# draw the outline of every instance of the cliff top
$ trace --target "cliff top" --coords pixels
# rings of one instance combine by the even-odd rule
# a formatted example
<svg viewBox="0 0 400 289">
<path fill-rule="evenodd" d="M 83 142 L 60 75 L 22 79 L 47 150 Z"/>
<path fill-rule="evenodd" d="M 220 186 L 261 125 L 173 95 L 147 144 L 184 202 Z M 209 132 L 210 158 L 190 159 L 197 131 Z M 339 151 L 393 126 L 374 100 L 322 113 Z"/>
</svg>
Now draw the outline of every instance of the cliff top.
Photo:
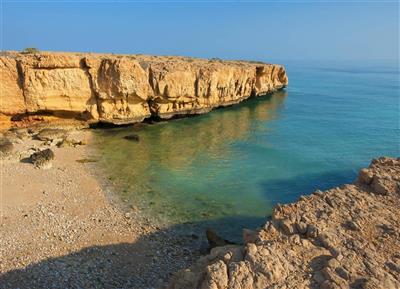
<svg viewBox="0 0 400 289">
<path fill-rule="evenodd" d="M 152 55 L 140 54 L 125 54 L 103 53 L 81 52 L 70 52 L 48 51 L 41 51 L 34 53 L 28 53 L 16 51 L 3 51 L 0 55 L 2 57 L 7 57 L 16 59 L 20 58 L 29 59 L 53 58 L 64 59 L 74 59 L 88 57 L 98 59 L 111 58 L 136 60 L 140 62 L 163 63 L 184 63 L 184 62 L 201 65 L 206 65 L 227 64 L 235 66 L 253 67 L 259 65 L 271 65 L 271 63 L 261 62 L 263 61 L 239 60 L 226 60 L 218 58 L 202 58 L 183 56 Z"/>
</svg>

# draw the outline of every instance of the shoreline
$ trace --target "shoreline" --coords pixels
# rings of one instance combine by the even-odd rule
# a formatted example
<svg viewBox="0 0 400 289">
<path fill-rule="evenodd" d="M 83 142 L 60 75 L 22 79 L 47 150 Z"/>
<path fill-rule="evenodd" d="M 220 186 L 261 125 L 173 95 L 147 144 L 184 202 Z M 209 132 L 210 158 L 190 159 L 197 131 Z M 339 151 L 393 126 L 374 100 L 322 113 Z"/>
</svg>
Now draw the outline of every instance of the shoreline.
<svg viewBox="0 0 400 289">
<path fill-rule="evenodd" d="M 202 240 L 192 238 L 183 228 L 164 226 L 150 219 L 139 211 L 121 207 L 125 205 L 112 190 L 112 184 L 100 181 L 102 176 L 96 172 L 95 165 L 76 161 L 91 158 L 97 153 L 92 145 L 91 130 L 70 131 L 76 139 L 86 139 L 88 146 L 62 147 L 43 145 L 42 141 L 27 138 L 23 140 L 16 140 L 13 156 L 1 161 L 2 183 L 1 213 L 2 217 L 0 228 L 2 236 L 0 250 L 1 259 L 0 266 L 0 288 L 57 288 L 76 287 L 107 288 L 111 287 L 126 288 L 156 288 L 165 287 L 172 273 L 186 267 L 200 255 L 199 249 L 202 245 Z M 50 169 L 37 169 L 30 163 L 20 161 L 21 155 L 32 147 L 49 148 L 54 151 L 55 158 Z"/>
<path fill-rule="evenodd" d="M 400 281 L 394 277 L 400 266 L 399 243 L 394 242 L 400 235 L 398 192 L 400 177 L 400 160 L 385 158 L 374 160 L 369 169 L 361 169 L 359 178 L 354 184 L 341 186 L 324 192 L 318 191 L 293 203 L 276 206 L 271 219 L 267 219 L 263 227 L 255 231 L 243 230 L 244 245 L 233 245 L 216 247 L 207 255 L 203 226 L 199 223 L 173 225 L 159 222 L 137 209 L 130 207 L 115 194 L 115 189 L 97 164 L 84 161 L 98 158 L 91 130 L 68 130 L 66 140 L 72 137 L 74 146 L 58 146 L 55 140 L 50 141 L 36 140 L 38 131 L 44 128 L 31 127 L 6 133 L 14 145 L 13 153 L 1 161 L 2 190 L 1 195 L 0 288 L 139 288 L 203 288 L 262 288 L 274 285 L 290 288 L 297 286 L 308 288 L 345 288 L 349 286 L 375 286 L 385 279 L 385 288 L 396 288 Z M 51 168 L 39 169 L 25 160 L 31 153 L 49 148 L 56 154 Z M 387 243 L 386 249 L 375 242 L 379 239 Z M 362 256 L 361 261 L 351 256 Z M 350 264 L 356 264 L 354 273 Z M 370 267 L 381 268 L 371 272 Z"/>
</svg>

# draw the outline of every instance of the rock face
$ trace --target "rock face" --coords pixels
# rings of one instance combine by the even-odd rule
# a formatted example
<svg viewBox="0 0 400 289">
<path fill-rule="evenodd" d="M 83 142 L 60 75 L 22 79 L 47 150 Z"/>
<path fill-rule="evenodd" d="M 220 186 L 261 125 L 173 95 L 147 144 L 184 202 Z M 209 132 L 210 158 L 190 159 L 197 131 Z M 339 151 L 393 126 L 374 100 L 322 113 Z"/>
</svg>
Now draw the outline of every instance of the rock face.
<svg viewBox="0 0 400 289">
<path fill-rule="evenodd" d="M 315 288 L 400 288 L 400 159 L 381 158 L 372 161 L 368 169 L 361 170 L 358 179 L 354 184 L 346 185 L 323 192 L 318 191 L 307 197 L 302 197 L 295 203 L 276 207 L 271 220 L 250 238 L 245 234 L 250 241 L 243 246 L 227 246 L 214 248 L 209 255 L 202 258 L 191 268 L 178 272 L 171 281 L 169 289 L 207 288 L 214 289 Z"/>
<path fill-rule="evenodd" d="M 114 55 L 63 53 L 22 54 L 14 52 L 6 52 L 0 59 L 0 70 L 2 74 L 0 112 L 1 117 L 22 114 L 39 114 L 48 113 L 70 118 L 79 118 L 94 122 L 103 121 L 117 124 L 139 122 L 148 117 L 170 118 L 177 115 L 205 113 L 216 107 L 237 103 L 251 96 L 263 95 L 284 87 L 289 83 L 283 66 L 263 63 L 212 60 L 178 57 L 165 57 L 134 55 Z"/>
</svg>

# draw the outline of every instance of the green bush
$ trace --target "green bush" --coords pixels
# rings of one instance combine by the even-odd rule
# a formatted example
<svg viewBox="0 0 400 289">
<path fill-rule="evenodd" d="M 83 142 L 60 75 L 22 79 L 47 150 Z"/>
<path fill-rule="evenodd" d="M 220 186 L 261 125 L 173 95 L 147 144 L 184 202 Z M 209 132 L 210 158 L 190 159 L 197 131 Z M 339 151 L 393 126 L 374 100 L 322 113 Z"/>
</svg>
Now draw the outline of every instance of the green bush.
<svg viewBox="0 0 400 289">
<path fill-rule="evenodd" d="M 209 61 L 222 62 L 222 59 L 218 58 L 212 58 L 208 60 L 211 60 Z"/>
<path fill-rule="evenodd" d="M 25 48 L 21 53 L 26 54 L 32 54 L 41 52 L 36 48 L 30 47 L 29 48 Z"/>
</svg>

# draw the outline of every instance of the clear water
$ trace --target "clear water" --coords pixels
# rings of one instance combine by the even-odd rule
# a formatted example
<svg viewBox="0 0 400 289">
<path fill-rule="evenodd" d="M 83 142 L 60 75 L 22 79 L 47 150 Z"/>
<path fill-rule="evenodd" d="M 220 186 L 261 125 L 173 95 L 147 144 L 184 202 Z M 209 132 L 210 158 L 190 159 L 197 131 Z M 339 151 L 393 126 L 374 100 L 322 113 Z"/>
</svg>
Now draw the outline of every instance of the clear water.
<svg viewBox="0 0 400 289">
<path fill-rule="evenodd" d="M 325 189 L 353 181 L 359 169 L 368 165 L 372 158 L 384 155 L 396 157 L 400 155 L 399 138 L 399 71 L 395 64 L 314 64 L 290 63 L 286 65 L 290 83 L 286 89 L 268 96 L 251 99 L 235 106 L 216 110 L 208 114 L 137 127 L 130 127 L 96 130 L 98 146 L 107 175 L 115 184 L 122 199 L 141 208 L 152 216 L 176 223 L 224 220 L 217 224 L 235 232 L 241 226 L 254 227 L 262 223 L 271 212 L 274 204 L 295 201 L 300 195 L 312 193 L 316 189 Z M 123 136 L 136 133 L 140 138 L 139 142 L 126 141 Z"/>
</svg>

